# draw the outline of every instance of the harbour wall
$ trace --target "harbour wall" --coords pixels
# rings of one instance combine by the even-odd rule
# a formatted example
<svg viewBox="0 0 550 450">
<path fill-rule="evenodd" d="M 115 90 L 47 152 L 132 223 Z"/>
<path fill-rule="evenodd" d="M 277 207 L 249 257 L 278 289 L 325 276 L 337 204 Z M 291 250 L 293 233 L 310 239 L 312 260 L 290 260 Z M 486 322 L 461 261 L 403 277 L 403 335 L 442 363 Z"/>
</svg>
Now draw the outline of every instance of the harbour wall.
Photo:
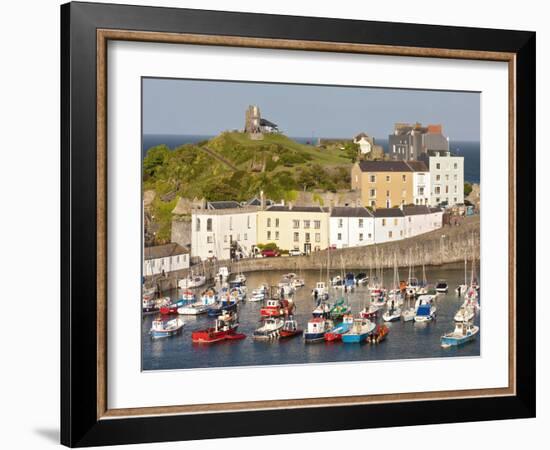
<svg viewBox="0 0 550 450">
<path fill-rule="evenodd" d="M 194 271 L 204 273 L 210 278 L 214 277 L 220 266 L 228 266 L 231 272 L 239 271 L 244 272 L 271 270 L 281 270 L 295 272 L 302 270 L 326 270 L 329 259 L 331 270 L 337 271 L 341 269 L 367 270 L 378 268 L 393 268 L 395 256 L 398 266 L 402 267 L 411 264 L 415 266 L 438 266 L 451 263 L 462 262 L 466 255 L 470 261 L 473 255 L 479 260 L 480 248 L 480 219 L 477 215 L 465 218 L 458 225 L 446 226 L 434 231 L 403 240 L 373 245 L 340 249 L 326 250 L 315 252 L 308 256 L 292 257 L 285 256 L 279 257 L 242 259 L 237 262 L 226 261 L 206 262 L 202 265 L 193 267 Z M 176 285 L 176 280 L 185 277 L 190 270 L 169 273 L 164 280 L 154 280 L 161 284 L 163 289 L 171 288 Z"/>
</svg>

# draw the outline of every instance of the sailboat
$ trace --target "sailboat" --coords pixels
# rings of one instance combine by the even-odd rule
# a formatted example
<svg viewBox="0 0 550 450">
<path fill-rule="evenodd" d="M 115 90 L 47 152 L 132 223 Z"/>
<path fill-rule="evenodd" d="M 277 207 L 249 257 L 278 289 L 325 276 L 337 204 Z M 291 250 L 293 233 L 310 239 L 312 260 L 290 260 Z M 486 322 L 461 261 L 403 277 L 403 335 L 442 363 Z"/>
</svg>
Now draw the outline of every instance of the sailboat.
<svg viewBox="0 0 550 450">
<path fill-rule="evenodd" d="M 459 296 L 461 296 L 465 294 L 468 288 L 467 275 L 467 258 L 465 254 L 464 259 L 464 283 L 457 286 L 455 290 L 456 294 Z"/>
<path fill-rule="evenodd" d="M 400 309 L 401 294 L 399 290 L 399 278 L 397 266 L 397 260 L 394 252 L 394 264 L 393 287 L 393 293 L 390 294 L 387 304 L 387 309 L 382 316 L 383 320 L 387 322 L 400 320 L 401 315 L 401 307 Z"/>
</svg>

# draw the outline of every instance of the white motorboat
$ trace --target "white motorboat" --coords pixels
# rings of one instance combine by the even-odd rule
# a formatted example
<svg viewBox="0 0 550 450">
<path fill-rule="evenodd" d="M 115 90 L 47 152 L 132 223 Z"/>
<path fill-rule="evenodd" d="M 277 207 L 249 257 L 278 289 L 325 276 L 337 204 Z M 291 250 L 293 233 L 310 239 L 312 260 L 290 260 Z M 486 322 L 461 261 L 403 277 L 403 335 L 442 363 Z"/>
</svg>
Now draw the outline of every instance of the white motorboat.
<svg viewBox="0 0 550 450">
<path fill-rule="evenodd" d="M 462 345 L 475 339 L 475 338 L 479 332 L 479 327 L 467 322 L 456 322 L 454 331 L 446 334 L 441 337 L 441 347 L 444 348 L 450 348 L 450 347 Z"/>
<path fill-rule="evenodd" d="M 266 318 L 262 326 L 255 330 L 253 336 L 254 339 L 259 339 L 263 340 L 268 339 L 275 339 L 279 337 L 280 332 L 284 325 L 285 321 L 280 318 Z"/>
<path fill-rule="evenodd" d="M 435 295 L 423 295 L 419 296 L 415 304 L 415 311 L 414 322 L 430 322 L 435 318 L 436 314 L 437 308 L 435 304 Z"/>
<path fill-rule="evenodd" d="M 225 266 L 223 266 L 219 268 L 219 269 L 216 276 L 218 281 L 226 281 L 229 277 L 230 273 L 228 268 Z"/>
<path fill-rule="evenodd" d="M 470 306 L 465 306 L 463 305 L 457 312 L 454 317 L 454 321 L 459 322 L 470 321 L 474 318 L 475 312 L 474 313 L 474 308 Z"/>
<path fill-rule="evenodd" d="M 179 288 L 184 289 L 189 289 L 196 288 L 202 286 L 206 283 L 206 277 L 202 275 L 190 275 L 180 280 L 179 280 L 178 284 Z"/>
</svg>

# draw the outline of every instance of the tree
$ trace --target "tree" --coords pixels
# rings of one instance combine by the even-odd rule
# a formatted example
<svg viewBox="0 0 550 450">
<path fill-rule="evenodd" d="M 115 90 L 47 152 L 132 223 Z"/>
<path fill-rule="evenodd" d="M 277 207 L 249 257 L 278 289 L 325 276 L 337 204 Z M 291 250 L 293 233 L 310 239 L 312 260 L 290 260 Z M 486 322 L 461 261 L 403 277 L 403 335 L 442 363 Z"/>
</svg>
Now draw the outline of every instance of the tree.
<svg viewBox="0 0 550 450">
<path fill-rule="evenodd" d="M 465 182 L 464 185 L 464 195 L 467 196 L 472 192 L 472 187 L 471 183 L 467 182 Z"/>
</svg>

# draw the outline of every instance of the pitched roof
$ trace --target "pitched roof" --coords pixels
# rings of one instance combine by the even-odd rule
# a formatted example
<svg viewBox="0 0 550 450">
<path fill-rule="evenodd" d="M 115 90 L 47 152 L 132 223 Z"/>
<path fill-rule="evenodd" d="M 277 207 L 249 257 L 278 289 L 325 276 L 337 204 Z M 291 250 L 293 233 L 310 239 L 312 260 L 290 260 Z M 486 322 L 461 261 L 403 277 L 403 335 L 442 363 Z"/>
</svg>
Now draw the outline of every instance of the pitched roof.
<svg viewBox="0 0 550 450">
<path fill-rule="evenodd" d="M 398 160 L 388 161 L 370 161 L 362 160 L 358 162 L 359 167 L 362 172 L 428 172 L 429 170 L 423 161 L 402 161 Z"/>
<path fill-rule="evenodd" d="M 261 118 L 260 121 L 260 125 L 263 126 L 268 126 L 273 128 L 277 128 L 278 126 L 278 125 L 264 118 Z"/>
<path fill-rule="evenodd" d="M 372 213 L 367 209 L 363 207 L 333 207 L 331 213 L 331 217 L 373 217 Z"/>
<path fill-rule="evenodd" d="M 404 217 L 403 211 L 399 208 L 378 208 L 373 212 L 374 217 L 377 218 L 402 217 Z"/>
<path fill-rule="evenodd" d="M 430 213 L 430 209 L 428 206 L 424 205 L 408 205 L 403 207 L 403 211 L 405 216 L 419 215 L 422 214 L 428 214 Z"/>
<path fill-rule="evenodd" d="M 327 212 L 322 207 L 318 206 L 294 206 L 290 207 L 287 205 L 275 205 L 267 208 L 266 211 L 281 212 Z"/>
<path fill-rule="evenodd" d="M 411 171 L 418 172 L 428 172 L 429 170 L 425 163 L 422 161 L 406 161 L 406 162 L 413 170 Z"/>
<path fill-rule="evenodd" d="M 175 243 L 166 244 L 157 246 L 147 247 L 144 248 L 144 259 L 147 260 L 179 255 L 184 254 L 188 254 L 190 251 L 179 244 Z"/>
<path fill-rule="evenodd" d="M 250 206 L 261 206 L 261 200 L 256 197 L 255 197 L 251 199 L 246 203 L 246 204 Z M 269 199 L 265 199 L 265 204 L 268 206 L 273 204 L 273 201 Z"/>
<path fill-rule="evenodd" d="M 220 209 L 239 208 L 240 204 L 236 201 L 212 201 L 207 204 L 208 209 Z"/>
<path fill-rule="evenodd" d="M 431 207 L 429 208 L 431 213 L 433 213 L 442 212 L 443 210 L 439 207 Z"/>
</svg>

